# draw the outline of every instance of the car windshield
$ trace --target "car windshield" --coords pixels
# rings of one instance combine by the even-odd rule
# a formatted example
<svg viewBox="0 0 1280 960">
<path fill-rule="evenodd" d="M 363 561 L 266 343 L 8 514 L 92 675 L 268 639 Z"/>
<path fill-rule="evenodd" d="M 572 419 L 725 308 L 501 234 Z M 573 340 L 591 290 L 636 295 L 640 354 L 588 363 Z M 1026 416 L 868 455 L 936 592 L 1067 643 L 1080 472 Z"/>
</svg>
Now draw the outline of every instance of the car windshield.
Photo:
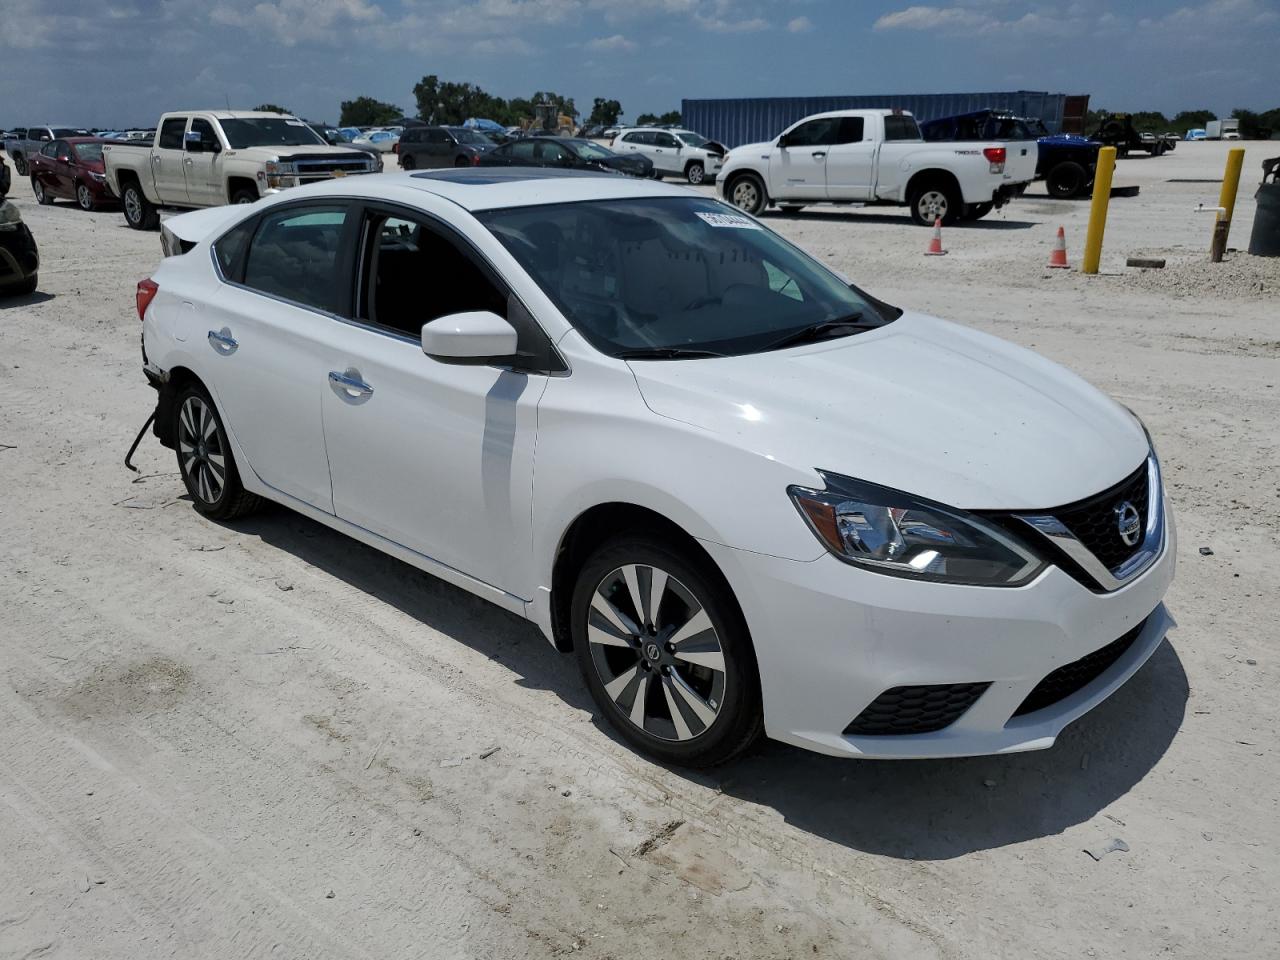
<svg viewBox="0 0 1280 960">
<path fill-rule="evenodd" d="M 82 162 L 98 162 L 103 160 L 103 144 L 93 143 L 90 144 L 76 144 L 72 145 L 73 152 L 78 160 Z"/>
<path fill-rule="evenodd" d="M 242 149 L 260 146 L 283 146 L 324 145 L 324 140 L 301 120 L 274 117 L 270 118 L 251 118 L 223 119 L 219 121 L 224 131 L 231 149 Z"/>
<path fill-rule="evenodd" d="M 568 144 L 578 157 L 587 160 L 603 160 L 608 159 L 614 156 L 612 152 L 596 144 L 588 142 L 577 142 Z"/>
<path fill-rule="evenodd" d="M 676 135 L 687 145 L 693 147 L 702 147 L 710 142 L 708 139 L 696 133 L 688 132 L 680 132 Z"/>
<path fill-rule="evenodd" d="M 459 143 L 481 145 L 491 144 L 493 142 L 483 135 L 469 128 L 451 128 L 450 131 Z"/>
<path fill-rule="evenodd" d="M 600 351 L 612 356 L 738 355 L 772 349 L 806 330 L 826 324 L 880 326 L 897 317 L 899 311 L 861 295 L 826 268 L 753 219 L 718 201 L 695 196 L 592 201 L 483 211 L 477 215 L 581 333 Z"/>
</svg>

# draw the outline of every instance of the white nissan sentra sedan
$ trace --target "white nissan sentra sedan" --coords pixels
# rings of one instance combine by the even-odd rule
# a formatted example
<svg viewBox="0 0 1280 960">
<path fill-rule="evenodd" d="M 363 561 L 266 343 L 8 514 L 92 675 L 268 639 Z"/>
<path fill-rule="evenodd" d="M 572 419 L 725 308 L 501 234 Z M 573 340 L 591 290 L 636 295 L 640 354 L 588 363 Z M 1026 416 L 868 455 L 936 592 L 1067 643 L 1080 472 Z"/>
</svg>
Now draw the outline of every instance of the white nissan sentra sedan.
<svg viewBox="0 0 1280 960">
<path fill-rule="evenodd" d="M 1154 447 L 1138 417 L 1073 374 L 1033 353 L 971 329 L 895 308 L 862 291 L 746 214 L 684 188 L 614 176 L 491 168 L 341 180 L 168 220 L 162 240 L 168 256 L 138 290 L 146 375 L 159 392 L 154 432 L 176 455 L 193 506 L 212 520 L 233 520 L 269 499 L 532 620 L 557 649 L 574 652 L 598 706 L 628 742 L 664 761 L 697 766 L 726 761 L 765 735 L 830 755 L 881 758 L 950 757 L 1048 748 L 1065 726 L 1113 693 L 1145 662 L 1173 624 L 1162 602 L 1174 572 L 1174 528 Z"/>
</svg>

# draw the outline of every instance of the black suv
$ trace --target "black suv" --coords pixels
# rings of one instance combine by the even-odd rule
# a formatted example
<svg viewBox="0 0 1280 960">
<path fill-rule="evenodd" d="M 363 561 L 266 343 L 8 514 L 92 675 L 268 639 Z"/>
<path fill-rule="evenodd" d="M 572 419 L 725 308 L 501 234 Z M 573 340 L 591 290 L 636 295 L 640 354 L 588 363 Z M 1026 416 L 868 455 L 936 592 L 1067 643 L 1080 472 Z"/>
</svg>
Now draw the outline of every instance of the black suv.
<svg viewBox="0 0 1280 960">
<path fill-rule="evenodd" d="M 492 141 L 477 131 L 462 127 L 411 127 L 404 130 L 401 134 L 398 146 L 399 164 L 405 170 L 450 167 L 462 167 L 478 165 L 479 157 L 496 147 Z"/>
<path fill-rule="evenodd" d="M 562 138 L 547 136 L 535 136 L 505 144 L 485 154 L 479 161 L 480 166 L 534 166 L 567 169 L 605 171 L 641 177 L 653 177 L 653 165 L 649 158 L 636 154 L 619 155 L 589 140 L 578 138 Z"/>
</svg>

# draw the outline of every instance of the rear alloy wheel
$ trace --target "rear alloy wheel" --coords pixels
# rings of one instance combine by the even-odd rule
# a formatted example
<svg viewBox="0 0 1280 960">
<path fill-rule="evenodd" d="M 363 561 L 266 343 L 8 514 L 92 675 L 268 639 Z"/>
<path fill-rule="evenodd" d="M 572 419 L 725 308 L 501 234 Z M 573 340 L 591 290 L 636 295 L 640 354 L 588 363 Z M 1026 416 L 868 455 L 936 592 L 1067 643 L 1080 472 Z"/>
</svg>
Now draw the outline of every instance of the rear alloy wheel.
<svg viewBox="0 0 1280 960">
<path fill-rule="evenodd" d="M 691 162 L 686 169 L 686 178 L 689 184 L 697 186 L 703 183 L 705 178 L 705 169 L 703 163 L 699 162 Z"/>
<path fill-rule="evenodd" d="M 943 223 L 950 224 L 960 216 L 964 207 L 963 203 L 952 189 L 942 184 L 934 183 L 917 188 L 910 200 L 910 209 L 912 218 L 917 224 L 931 226 L 940 218 Z"/>
<path fill-rule="evenodd" d="M 126 221 L 131 228 L 141 230 L 153 229 L 158 225 L 159 215 L 155 208 L 146 198 L 137 183 L 130 183 L 124 190 L 122 200 Z"/>
<path fill-rule="evenodd" d="M 31 181 L 32 189 L 38 204 L 43 205 L 53 205 L 53 198 L 46 190 L 43 184 L 33 175 Z"/>
<path fill-rule="evenodd" d="M 177 401 L 176 416 L 177 459 L 181 476 L 198 513 L 215 520 L 230 520 L 249 512 L 258 505 L 259 498 L 243 489 L 223 425 L 208 394 L 199 385 L 192 385 L 181 394 Z"/>
<path fill-rule="evenodd" d="M 766 197 L 763 184 L 758 178 L 752 175 L 743 175 L 733 181 L 728 194 L 731 204 L 752 215 L 757 215 L 763 210 L 766 203 Z"/>
<path fill-rule="evenodd" d="M 572 604 L 574 644 L 582 671 L 595 700 L 614 726 L 631 743 L 664 761 L 693 766 L 707 766 L 725 762 L 745 750 L 759 734 L 762 722 L 755 662 L 746 630 L 725 586 L 660 541 L 637 535 L 618 540 L 592 555 L 580 573 Z"/>
<path fill-rule="evenodd" d="M 76 191 L 77 202 L 81 209 L 87 212 L 93 211 L 96 205 L 92 194 L 87 185 L 83 183 L 78 183 Z"/>
</svg>

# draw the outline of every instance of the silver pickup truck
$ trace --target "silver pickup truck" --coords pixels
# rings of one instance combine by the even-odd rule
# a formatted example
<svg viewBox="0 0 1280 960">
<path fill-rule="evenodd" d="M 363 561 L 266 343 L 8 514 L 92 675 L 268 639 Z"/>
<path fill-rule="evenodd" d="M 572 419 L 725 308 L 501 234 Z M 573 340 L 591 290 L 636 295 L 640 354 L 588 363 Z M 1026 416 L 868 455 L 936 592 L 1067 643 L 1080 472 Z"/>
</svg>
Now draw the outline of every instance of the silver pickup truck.
<svg viewBox="0 0 1280 960">
<path fill-rule="evenodd" d="M 93 135 L 87 129 L 55 125 L 43 125 L 26 128 L 22 137 L 5 139 L 3 143 L 3 150 L 13 162 L 16 174 L 20 177 L 26 177 L 29 172 L 28 158 L 37 153 L 47 144 L 53 140 Z"/>
<path fill-rule="evenodd" d="M 108 188 L 121 199 L 127 223 L 135 229 L 154 229 L 158 224 L 160 207 L 198 208 L 233 203 L 249 203 L 284 189 L 341 176 L 370 173 L 376 169 L 376 161 L 369 154 L 347 148 L 330 146 L 303 121 L 284 114 L 241 111 L 188 111 L 162 114 L 153 144 L 110 143 L 103 149 Z"/>
</svg>

